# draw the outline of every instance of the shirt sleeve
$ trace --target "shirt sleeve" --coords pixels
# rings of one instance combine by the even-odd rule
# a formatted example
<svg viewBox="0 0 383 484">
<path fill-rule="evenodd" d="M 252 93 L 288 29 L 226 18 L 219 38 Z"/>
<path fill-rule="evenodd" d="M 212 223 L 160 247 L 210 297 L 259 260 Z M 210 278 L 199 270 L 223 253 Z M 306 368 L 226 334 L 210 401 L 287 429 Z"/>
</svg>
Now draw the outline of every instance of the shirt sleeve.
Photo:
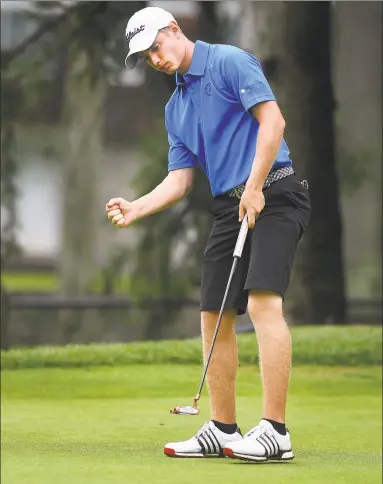
<svg viewBox="0 0 383 484">
<path fill-rule="evenodd" d="M 256 57 L 250 53 L 237 49 L 227 54 L 222 63 L 223 76 L 227 84 L 229 89 L 243 106 L 246 111 L 258 103 L 268 101 L 275 101 L 275 97 L 268 82 L 265 77 L 260 63 Z"/>
<path fill-rule="evenodd" d="M 179 169 L 194 167 L 198 166 L 197 160 L 195 156 L 177 137 L 169 133 L 168 134 L 169 147 L 168 162 L 168 171 L 171 171 Z"/>
</svg>

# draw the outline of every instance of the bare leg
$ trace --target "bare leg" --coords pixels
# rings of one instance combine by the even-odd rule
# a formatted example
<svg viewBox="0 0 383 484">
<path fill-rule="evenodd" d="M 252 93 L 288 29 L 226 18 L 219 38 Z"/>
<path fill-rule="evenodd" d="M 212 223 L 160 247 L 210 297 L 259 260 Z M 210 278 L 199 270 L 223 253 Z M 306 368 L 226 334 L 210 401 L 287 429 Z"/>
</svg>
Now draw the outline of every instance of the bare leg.
<svg viewBox="0 0 383 484">
<path fill-rule="evenodd" d="M 211 419 L 227 424 L 232 424 L 236 423 L 235 401 L 235 384 L 238 362 L 238 353 L 234 325 L 236 313 L 235 310 L 229 310 L 224 312 L 213 351 L 207 374 L 207 385 L 210 397 L 211 415 Z M 201 323 L 204 361 L 206 361 L 211 345 L 212 340 L 218 317 L 218 312 L 207 312 L 205 311 L 201 313 Z"/>
<path fill-rule="evenodd" d="M 263 417 L 272 420 L 285 424 L 286 404 L 287 396 L 291 367 L 291 338 L 289 329 L 284 319 L 282 307 L 282 300 L 281 296 L 270 292 L 264 292 L 250 291 L 248 307 L 250 316 L 256 331 L 259 349 L 261 375 L 263 387 L 264 409 Z"/>
</svg>

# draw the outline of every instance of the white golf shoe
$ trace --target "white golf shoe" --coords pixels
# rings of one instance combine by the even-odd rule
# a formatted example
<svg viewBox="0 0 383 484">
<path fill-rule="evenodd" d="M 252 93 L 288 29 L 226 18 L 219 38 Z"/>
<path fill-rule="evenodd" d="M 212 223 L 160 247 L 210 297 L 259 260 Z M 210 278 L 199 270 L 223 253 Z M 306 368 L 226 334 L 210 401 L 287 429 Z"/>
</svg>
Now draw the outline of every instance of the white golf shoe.
<svg viewBox="0 0 383 484">
<path fill-rule="evenodd" d="M 294 458 L 294 454 L 292 450 L 290 435 L 287 430 L 285 435 L 279 434 L 273 427 L 271 423 L 265 420 L 261 420 L 259 425 L 253 428 L 245 434 L 241 441 L 227 443 L 224 448 L 224 456 L 231 458 L 261 462 L 269 460 L 275 460 L 286 461 Z"/>
<path fill-rule="evenodd" d="M 188 440 L 180 442 L 167 443 L 164 448 L 165 455 L 172 457 L 223 457 L 223 449 L 226 444 L 243 440 L 239 429 L 232 434 L 227 434 L 219 430 L 211 420 L 202 426 L 197 433 L 197 434 Z"/>
</svg>

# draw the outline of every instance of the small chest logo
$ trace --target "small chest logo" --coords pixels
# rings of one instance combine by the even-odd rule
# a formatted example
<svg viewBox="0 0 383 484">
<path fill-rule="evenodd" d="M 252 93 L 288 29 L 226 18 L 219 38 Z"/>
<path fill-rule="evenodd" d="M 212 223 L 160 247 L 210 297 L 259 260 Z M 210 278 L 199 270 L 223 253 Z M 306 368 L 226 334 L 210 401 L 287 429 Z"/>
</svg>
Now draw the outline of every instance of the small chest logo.
<svg viewBox="0 0 383 484">
<path fill-rule="evenodd" d="M 126 35 L 126 40 L 128 43 L 129 44 L 133 37 L 137 35 L 138 33 L 142 32 L 145 28 L 144 24 L 143 26 L 142 24 L 139 28 L 135 28 L 133 31 L 129 31 Z"/>
<path fill-rule="evenodd" d="M 209 83 L 206 84 L 204 89 L 206 94 L 209 96 L 211 96 L 212 90 L 211 84 Z"/>
</svg>

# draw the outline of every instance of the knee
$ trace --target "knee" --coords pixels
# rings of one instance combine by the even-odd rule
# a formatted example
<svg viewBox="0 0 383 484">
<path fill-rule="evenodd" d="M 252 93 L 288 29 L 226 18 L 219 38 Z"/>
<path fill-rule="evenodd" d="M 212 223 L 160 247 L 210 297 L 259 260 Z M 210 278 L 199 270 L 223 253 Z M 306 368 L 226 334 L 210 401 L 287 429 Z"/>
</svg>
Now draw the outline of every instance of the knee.
<svg viewBox="0 0 383 484">
<path fill-rule="evenodd" d="M 211 312 L 207 311 L 203 311 L 201 314 L 201 326 L 202 336 L 210 339 L 214 333 L 218 321 L 219 311 L 213 311 Z M 217 338 L 223 338 L 230 334 L 234 331 L 234 325 L 236 314 L 235 310 L 227 310 L 229 311 L 224 311 L 218 333 Z"/>
<path fill-rule="evenodd" d="M 248 307 L 249 315 L 254 325 L 260 324 L 264 321 L 271 321 L 283 317 L 282 302 L 283 304 L 282 296 L 277 293 L 253 291 L 249 294 Z"/>
</svg>

